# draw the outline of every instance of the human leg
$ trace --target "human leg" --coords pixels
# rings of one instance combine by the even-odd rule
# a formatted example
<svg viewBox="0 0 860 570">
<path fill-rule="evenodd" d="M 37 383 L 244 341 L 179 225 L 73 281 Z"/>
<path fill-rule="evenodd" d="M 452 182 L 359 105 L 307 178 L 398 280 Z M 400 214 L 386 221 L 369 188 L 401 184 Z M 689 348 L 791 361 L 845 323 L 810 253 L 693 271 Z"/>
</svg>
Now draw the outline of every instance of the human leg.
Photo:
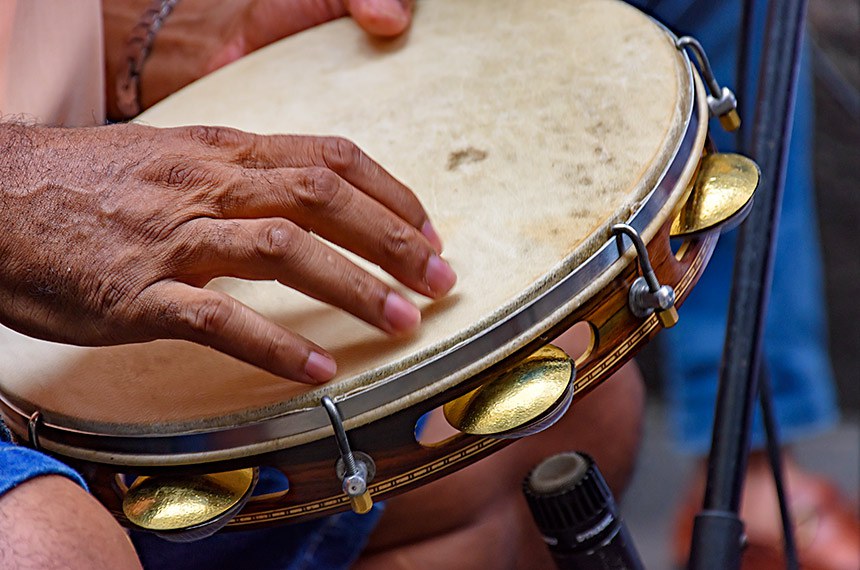
<svg viewBox="0 0 860 570">
<path fill-rule="evenodd" d="M 5 427 L 0 423 L 0 490 L 0 568 L 84 570 L 117 570 L 140 568 L 136 554 L 126 534 L 106 510 L 84 490 L 80 477 L 66 466 L 36 451 L 14 445 L 5 440 Z"/>
<path fill-rule="evenodd" d="M 19 485 L 0 498 L 0 567 L 12 569 L 115 570 L 141 568 L 133 547 L 124 531 L 104 508 L 78 485 L 64 477 L 52 475 L 34 478 Z"/>
</svg>

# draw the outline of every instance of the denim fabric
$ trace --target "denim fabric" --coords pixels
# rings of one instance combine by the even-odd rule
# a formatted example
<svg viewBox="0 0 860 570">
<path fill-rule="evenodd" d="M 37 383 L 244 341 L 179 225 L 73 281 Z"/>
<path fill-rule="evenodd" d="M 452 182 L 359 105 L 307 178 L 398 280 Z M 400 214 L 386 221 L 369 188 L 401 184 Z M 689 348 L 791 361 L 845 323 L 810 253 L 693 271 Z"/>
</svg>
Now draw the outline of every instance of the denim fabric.
<svg viewBox="0 0 860 570">
<path fill-rule="evenodd" d="M 63 475 L 87 489 L 83 479 L 74 470 L 54 459 L 34 450 L 16 445 L 11 442 L 5 426 L 0 420 L 0 495 L 4 494 L 23 482 L 38 476 L 47 475 Z"/>
<path fill-rule="evenodd" d="M 821 262 L 813 193 L 812 165 L 813 123 L 812 85 L 808 53 L 804 53 L 790 145 L 787 178 L 778 234 L 773 285 L 764 332 L 765 355 L 773 381 L 776 414 L 784 440 L 788 441 L 832 427 L 838 416 L 827 348 Z M 736 237 L 735 231 L 722 237 L 706 272 L 680 311 L 680 324 L 662 335 L 667 394 L 674 433 L 682 450 L 699 454 L 706 452 L 710 444 L 718 377 L 724 339 Z M 715 2 L 709 0 L 660 0 L 632 3 L 649 11 L 675 31 L 696 36 L 705 47 L 719 80 L 725 84 L 734 85 L 741 2 L 734 0 Z M 713 121 L 711 131 L 720 150 L 733 150 L 735 141 Z M 765 2 L 756 0 L 754 29 L 759 36 L 752 43 L 760 47 L 764 26 Z M 761 420 L 756 416 L 752 444 L 758 448 L 765 442 Z M 751 87 L 756 87 L 758 50 L 753 51 L 748 82 Z M 753 105 L 741 101 L 742 107 L 752 109 Z"/>
<path fill-rule="evenodd" d="M 145 570 L 226 570 L 251 568 L 258 570 L 346 570 L 359 556 L 383 511 L 383 504 L 376 504 L 369 514 L 362 515 L 346 512 L 313 521 L 258 530 L 237 532 L 221 532 L 202 540 L 191 543 L 177 543 L 169 542 L 147 533 L 132 533 L 132 539 L 137 549 Z M 279 473 L 263 468 L 257 493 L 271 492 L 271 485 L 278 485 Z"/>
</svg>

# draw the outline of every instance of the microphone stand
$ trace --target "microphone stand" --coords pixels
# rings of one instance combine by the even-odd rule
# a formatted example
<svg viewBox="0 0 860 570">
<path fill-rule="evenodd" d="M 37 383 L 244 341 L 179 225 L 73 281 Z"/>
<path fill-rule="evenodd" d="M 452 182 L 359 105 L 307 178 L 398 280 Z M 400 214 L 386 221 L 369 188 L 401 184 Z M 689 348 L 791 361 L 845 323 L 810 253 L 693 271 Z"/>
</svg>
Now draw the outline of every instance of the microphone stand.
<svg viewBox="0 0 860 570">
<path fill-rule="evenodd" d="M 738 515 L 750 444 L 753 410 L 757 393 L 758 376 L 762 366 L 761 348 L 766 308 L 772 279 L 775 242 L 785 177 L 786 162 L 796 90 L 803 24 L 806 10 L 806 0 L 769 1 L 751 150 L 753 158 L 761 168 L 761 184 L 751 211 L 739 234 L 723 359 L 721 367 L 712 444 L 708 462 L 707 483 L 703 509 L 695 519 L 689 567 L 693 570 L 722 570 L 739 568 L 744 540 L 743 524 Z"/>
</svg>

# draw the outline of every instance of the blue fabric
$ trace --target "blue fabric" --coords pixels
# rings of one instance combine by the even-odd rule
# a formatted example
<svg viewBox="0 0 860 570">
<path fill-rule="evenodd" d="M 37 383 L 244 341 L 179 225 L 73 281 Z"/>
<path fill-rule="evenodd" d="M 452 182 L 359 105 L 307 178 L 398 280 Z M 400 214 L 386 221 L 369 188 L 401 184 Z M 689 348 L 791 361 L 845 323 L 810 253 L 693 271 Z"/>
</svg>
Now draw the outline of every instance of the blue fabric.
<svg viewBox="0 0 860 570">
<path fill-rule="evenodd" d="M 253 568 L 257 570 L 346 570 L 359 556 L 383 512 L 384 504 L 376 503 L 370 513 L 363 515 L 346 512 L 310 522 L 245 532 L 223 532 L 203 540 L 186 544 L 168 542 L 148 533 L 131 532 L 131 537 L 146 570 L 167 569 L 200 570 Z M 45 475 L 62 475 L 88 489 L 81 476 L 68 466 L 40 452 L 11 443 L 8 431 L 0 420 L 0 495 L 34 477 Z M 256 492 L 260 494 L 282 489 L 285 485 L 284 478 L 279 471 L 264 467 Z"/>
<path fill-rule="evenodd" d="M 383 512 L 383 504 L 376 503 L 370 513 L 363 515 L 347 512 L 304 523 L 278 526 L 266 529 L 238 532 L 221 532 L 203 540 L 190 543 L 172 543 L 147 533 L 132 533 L 132 539 L 138 551 L 145 570 L 197 570 L 252 568 L 256 570 L 334 570 L 347 569 L 357 559 Z M 264 467 L 256 493 L 265 493 L 282 488 L 280 472 Z"/>
<path fill-rule="evenodd" d="M 35 477 L 46 475 L 59 475 L 64 476 L 79 484 L 85 489 L 87 488 L 81 476 L 72 469 L 56 460 L 37 451 L 11 443 L 6 427 L 0 422 L 0 495 L 4 494 L 17 486 Z"/>
<path fill-rule="evenodd" d="M 812 85 L 808 53 L 803 53 L 784 199 L 778 233 L 773 285 L 764 332 L 765 355 L 773 382 L 776 414 L 783 439 L 788 442 L 830 427 L 837 421 L 838 415 L 827 348 L 821 260 L 813 194 L 812 164 L 813 124 Z M 699 454 L 706 452 L 710 444 L 719 367 L 722 354 L 736 238 L 734 231 L 722 237 L 706 272 L 680 311 L 681 318 L 678 325 L 662 335 L 670 417 L 681 450 Z M 696 36 L 706 49 L 717 76 L 725 84 L 734 84 L 740 15 L 740 0 L 717 2 L 707 0 L 665 0 L 632 3 L 650 11 L 675 31 Z M 733 150 L 735 141 L 713 121 L 711 131 L 720 150 Z M 753 44 L 760 47 L 765 15 L 764 1 L 755 0 L 755 29 L 758 35 Z M 764 431 L 758 415 L 754 423 L 753 445 L 760 448 L 764 443 Z M 748 82 L 755 89 L 759 54 L 753 51 Z"/>
</svg>

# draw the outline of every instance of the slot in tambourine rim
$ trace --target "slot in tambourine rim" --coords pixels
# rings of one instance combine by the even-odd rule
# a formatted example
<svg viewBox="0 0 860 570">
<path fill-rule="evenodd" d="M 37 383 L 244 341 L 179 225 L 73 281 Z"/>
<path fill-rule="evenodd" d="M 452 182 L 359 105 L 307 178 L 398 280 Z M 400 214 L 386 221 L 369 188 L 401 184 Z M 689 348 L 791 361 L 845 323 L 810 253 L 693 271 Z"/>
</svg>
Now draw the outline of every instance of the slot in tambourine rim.
<svg viewBox="0 0 860 570">
<path fill-rule="evenodd" d="M 42 422 L 39 428 L 40 441 L 44 448 L 67 456 L 113 464 L 146 465 L 174 465 L 214 461 L 257 454 L 293 446 L 330 436 L 331 429 L 323 411 L 318 408 L 306 408 L 234 427 L 221 427 L 165 434 L 119 435 L 105 432 L 85 431 Z M 341 395 L 337 398 L 346 427 L 350 429 L 377 419 L 374 415 L 383 415 L 400 400 L 432 385 L 434 389 L 426 393 L 427 398 L 450 386 L 438 380 L 455 375 L 479 360 L 465 354 L 481 353 L 485 369 L 509 356 L 516 348 L 493 358 L 486 357 L 499 352 L 499 347 L 518 339 L 525 332 L 534 332 L 526 342 L 531 342 L 552 327 L 554 322 L 547 319 L 558 308 L 581 294 L 595 277 L 610 272 L 627 253 L 619 254 L 614 239 L 609 239 L 582 264 L 529 302 L 481 332 L 414 366 L 353 394 Z M 659 177 L 654 189 L 643 198 L 639 207 L 626 222 L 642 233 L 653 227 L 655 218 L 666 206 L 688 164 L 703 125 L 703 91 L 686 53 L 678 52 L 687 71 L 686 85 L 690 92 L 683 134 L 676 145 L 673 156 Z M 0 394 L 0 405 L 25 428 L 30 415 Z M 667 35 L 674 41 L 675 36 L 666 30 Z"/>
</svg>

